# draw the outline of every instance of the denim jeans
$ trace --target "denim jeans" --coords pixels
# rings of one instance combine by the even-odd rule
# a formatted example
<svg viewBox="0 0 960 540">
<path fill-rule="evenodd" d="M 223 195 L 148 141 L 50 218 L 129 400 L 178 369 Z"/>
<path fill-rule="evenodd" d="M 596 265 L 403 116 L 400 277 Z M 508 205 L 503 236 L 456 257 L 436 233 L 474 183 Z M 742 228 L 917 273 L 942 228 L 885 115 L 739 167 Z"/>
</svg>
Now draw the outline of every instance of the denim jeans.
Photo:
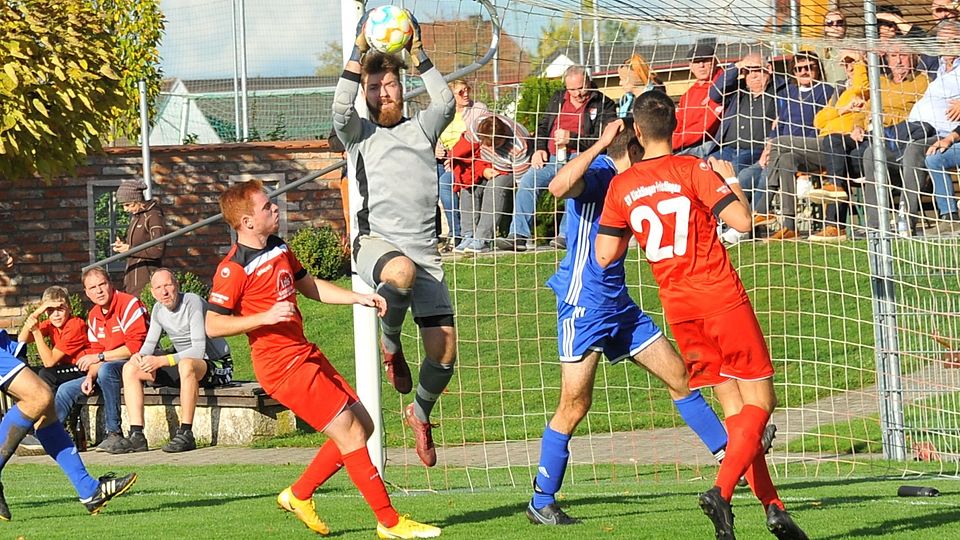
<svg viewBox="0 0 960 540">
<path fill-rule="evenodd" d="M 125 361 L 113 361 L 102 364 L 97 375 L 98 383 L 104 403 L 105 427 L 107 433 L 121 432 L 120 415 L 120 395 L 122 384 L 122 371 Z M 84 394 L 81 389 L 85 376 L 63 383 L 58 387 L 55 398 L 56 413 L 59 421 L 64 422 L 73 407 Z"/>
<path fill-rule="evenodd" d="M 933 153 L 925 158 L 925 162 L 932 180 L 934 198 L 939 216 L 943 216 L 958 212 L 958 201 L 954 193 L 952 178 L 947 171 L 955 171 L 960 165 L 960 144 L 954 144 L 945 151 Z"/>
<path fill-rule="evenodd" d="M 756 148 L 738 148 L 734 146 L 724 146 L 712 154 L 712 157 L 731 162 L 734 168 L 735 173 L 738 175 L 745 169 L 758 162 L 760 156 L 763 150 L 763 145 Z"/>
<path fill-rule="evenodd" d="M 740 185 L 751 204 L 751 209 L 754 213 L 763 214 L 769 214 L 769 194 L 767 188 L 767 169 L 763 169 L 757 162 L 740 171 L 737 175 Z"/>
<path fill-rule="evenodd" d="M 439 183 L 439 198 L 450 230 L 448 235 L 452 238 L 458 238 L 460 235 L 460 226 L 459 197 L 453 191 L 453 179 L 452 172 L 445 170 L 443 164 L 438 164 L 437 167 Z"/>
<path fill-rule="evenodd" d="M 532 237 L 534 215 L 536 211 L 537 200 L 563 164 L 557 163 L 554 156 L 551 156 L 541 169 L 530 167 L 520 178 L 516 191 L 514 203 L 514 214 L 509 231 L 512 236 L 527 238 Z M 558 229 L 563 234 L 566 213 Z"/>
</svg>

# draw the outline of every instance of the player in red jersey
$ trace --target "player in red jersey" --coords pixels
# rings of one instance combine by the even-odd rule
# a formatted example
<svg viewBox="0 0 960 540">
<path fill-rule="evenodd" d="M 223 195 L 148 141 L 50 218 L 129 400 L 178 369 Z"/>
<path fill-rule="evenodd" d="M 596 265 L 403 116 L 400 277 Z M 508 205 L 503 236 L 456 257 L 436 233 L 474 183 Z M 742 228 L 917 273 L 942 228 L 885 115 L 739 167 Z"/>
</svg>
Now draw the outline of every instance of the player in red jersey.
<svg viewBox="0 0 960 540">
<path fill-rule="evenodd" d="M 663 92 L 650 91 L 637 98 L 634 107 L 635 130 L 644 150 L 644 158 L 613 180 L 608 190 L 596 243 L 597 262 L 604 268 L 624 255 L 631 230 L 645 253 L 657 283 L 663 308 L 690 375 L 690 389 L 711 386 L 724 411 L 729 442 L 713 488 L 700 496 L 700 505 L 713 522 L 718 539 L 734 539 L 733 515 L 730 503 L 737 481 L 743 474 L 766 511 L 768 529 L 780 539 L 807 539 L 805 533 L 795 524 L 783 506 L 770 477 L 761 443 L 762 432 L 776 404 L 772 364 L 759 324 L 743 286 L 716 233 L 718 217 L 736 230 L 747 231 L 751 228 L 751 213 L 728 162 L 712 161 L 728 180 L 724 180 L 708 163 L 691 156 L 672 156 L 671 137 L 676 125 L 673 101 Z"/>
<path fill-rule="evenodd" d="M 225 220 L 236 232 L 238 240 L 218 267 L 213 283 L 205 327 L 209 337 L 247 334 L 255 373 L 264 390 L 306 422 L 329 437 L 298 481 L 279 494 L 277 501 L 280 507 L 293 513 L 312 530 L 322 535 L 329 534 L 329 527 L 317 516 L 312 496 L 316 489 L 343 466 L 377 517 L 377 533 L 380 538 L 426 538 L 439 536 L 441 529 L 400 516 L 392 505 L 381 477 L 372 463 L 365 445 L 373 430 L 372 420 L 354 391 L 318 348 L 305 338 L 302 315 L 297 306 L 297 292 L 313 300 L 334 304 L 358 304 L 376 308 L 382 316 L 387 302 L 380 296 L 358 294 L 309 275 L 283 240 L 276 236 L 279 226 L 279 209 L 268 197 L 259 180 L 233 185 L 219 199 Z"/>
</svg>

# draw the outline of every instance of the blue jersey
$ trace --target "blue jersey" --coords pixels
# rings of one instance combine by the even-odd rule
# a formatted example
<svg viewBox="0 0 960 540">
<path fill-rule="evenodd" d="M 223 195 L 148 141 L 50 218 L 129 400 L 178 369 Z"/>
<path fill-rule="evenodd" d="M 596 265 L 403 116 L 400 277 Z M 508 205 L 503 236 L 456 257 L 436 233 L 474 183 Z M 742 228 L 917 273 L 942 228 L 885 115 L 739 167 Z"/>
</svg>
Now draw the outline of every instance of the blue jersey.
<svg viewBox="0 0 960 540">
<path fill-rule="evenodd" d="M 623 259 L 613 262 L 604 270 L 596 263 L 594 245 L 604 201 L 610 182 L 618 173 L 612 159 L 602 154 L 594 160 L 584 175 L 584 188 L 581 194 L 565 202 L 567 253 L 556 272 L 546 283 L 556 293 L 558 300 L 571 305 L 594 309 L 618 309 L 632 302 L 626 289 Z"/>
</svg>

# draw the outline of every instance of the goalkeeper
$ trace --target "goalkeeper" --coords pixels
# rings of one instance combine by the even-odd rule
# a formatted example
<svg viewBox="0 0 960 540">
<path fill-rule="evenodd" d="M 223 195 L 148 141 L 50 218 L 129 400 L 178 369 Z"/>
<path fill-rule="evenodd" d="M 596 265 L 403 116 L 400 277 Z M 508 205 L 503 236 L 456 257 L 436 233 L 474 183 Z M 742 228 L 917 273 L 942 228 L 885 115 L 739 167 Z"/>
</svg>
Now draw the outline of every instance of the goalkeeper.
<svg viewBox="0 0 960 540">
<path fill-rule="evenodd" d="M 447 84 L 423 51 L 419 26 L 414 18 L 414 35 L 409 45 L 410 59 L 419 72 L 430 99 L 430 105 L 410 118 L 403 117 L 403 89 L 399 71 L 405 67 L 400 57 L 376 52 L 366 54 L 369 47 L 362 31 L 367 15 L 358 24 L 356 45 L 337 85 L 333 107 L 334 127 L 347 152 L 349 173 L 353 190 L 350 199 L 353 228 L 353 255 L 359 276 L 387 300 L 387 310 L 380 318 L 382 333 L 380 343 L 387 377 L 396 390 L 405 394 L 412 390 L 412 378 L 401 347 L 400 333 L 408 308 L 412 308 L 414 319 L 420 330 L 426 355 L 421 365 L 414 403 L 404 409 L 404 418 L 415 434 L 417 454 L 427 467 L 437 464 L 429 419 L 431 410 L 453 376 L 456 349 L 454 314 L 437 245 L 437 224 L 438 186 L 434 151 L 439 136 L 454 116 L 456 102 Z M 361 85 L 370 119 L 362 118 L 353 105 Z"/>
<path fill-rule="evenodd" d="M 579 521 L 567 515 L 556 502 L 555 493 L 560 489 L 568 460 L 571 435 L 590 408 L 596 369 L 602 353 L 614 364 L 628 358 L 664 382 L 681 416 L 718 460 L 722 459 L 727 440 L 726 431 L 717 416 L 698 391 L 690 392 L 685 366 L 659 328 L 630 298 L 626 286 L 623 256 L 605 269 L 597 265 L 593 247 L 608 186 L 614 177 L 642 158 L 643 150 L 633 132 L 632 124 L 625 128 L 623 119 L 606 126 L 597 143 L 577 156 L 559 171 L 548 187 L 553 196 L 566 199 L 568 250 L 556 273 L 547 283 L 557 295 L 558 317 L 558 341 L 561 364 L 561 393 L 559 407 L 544 430 L 538 472 L 534 484 L 534 493 L 525 514 L 533 524 L 570 525 Z"/>
</svg>

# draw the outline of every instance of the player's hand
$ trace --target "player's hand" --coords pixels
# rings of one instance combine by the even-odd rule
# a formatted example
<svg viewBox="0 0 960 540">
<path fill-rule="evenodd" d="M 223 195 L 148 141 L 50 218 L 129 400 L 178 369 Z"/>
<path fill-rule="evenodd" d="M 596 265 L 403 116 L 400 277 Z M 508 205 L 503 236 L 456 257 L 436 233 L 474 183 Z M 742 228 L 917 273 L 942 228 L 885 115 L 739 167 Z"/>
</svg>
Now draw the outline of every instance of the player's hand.
<svg viewBox="0 0 960 540">
<path fill-rule="evenodd" d="M 735 178 L 736 176 L 735 170 L 732 163 L 728 161 L 718 159 L 714 157 L 708 158 L 708 162 L 715 172 L 721 176 L 725 180 L 729 178 Z"/>
<path fill-rule="evenodd" d="M 355 295 L 355 303 L 359 305 L 370 307 L 374 307 L 377 311 L 378 316 L 382 316 L 385 315 L 387 308 L 387 302 L 383 297 L 376 293 L 370 294 L 358 294 Z"/>
<path fill-rule="evenodd" d="M 409 15 L 413 28 L 413 35 L 407 46 L 407 51 L 410 52 L 412 57 L 416 57 L 417 51 L 422 51 L 423 47 L 421 35 L 421 29 L 418 21 L 410 10 L 405 10 Z"/>
<path fill-rule="evenodd" d="M 543 150 L 538 150 L 533 153 L 531 160 L 531 167 L 535 169 L 542 169 L 549 158 L 547 151 Z"/>
<path fill-rule="evenodd" d="M 76 365 L 82 371 L 89 371 L 89 369 L 100 361 L 98 355 L 94 354 L 88 354 L 79 358 Z"/>
<path fill-rule="evenodd" d="M 81 385 L 81 391 L 86 395 L 92 395 L 95 389 L 95 376 L 88 374 Z"/>
<path fill-rule="evenodd" d="M 623 131 L 624 127 L 624 123 L 622 119 L 617 119 L 606 126 L 602 132 L 598 142 L 603 148 L 608 147 L 619 133 Z"/>
<path fill-rule="evenodd" d="M 275 303 L 267 312 L 261 313 L 262 321 L 261 325 L 266 326 L 277 324 L 281 322 L 286 322 L 294 319 L 296 312 L 296 307 L 292 302 L 286 301 Z"/>
<path fill-rule="evenodd" d="M 364 29 L 366 23 L 369 16 L 369 9 L 361 16 L 357 24 L 354 46 L 349 60 L 357 62 L 361 62 L 362 58 L 369 50 L 369 45 L 366 40 Z"/>
<path fill-rule="evenodd" d="M 960 122 L 960 99 L 954 99 L 948 101 L 948 107 L 946 113 L 946 118 L 952 122 Z"/>
</svg>

